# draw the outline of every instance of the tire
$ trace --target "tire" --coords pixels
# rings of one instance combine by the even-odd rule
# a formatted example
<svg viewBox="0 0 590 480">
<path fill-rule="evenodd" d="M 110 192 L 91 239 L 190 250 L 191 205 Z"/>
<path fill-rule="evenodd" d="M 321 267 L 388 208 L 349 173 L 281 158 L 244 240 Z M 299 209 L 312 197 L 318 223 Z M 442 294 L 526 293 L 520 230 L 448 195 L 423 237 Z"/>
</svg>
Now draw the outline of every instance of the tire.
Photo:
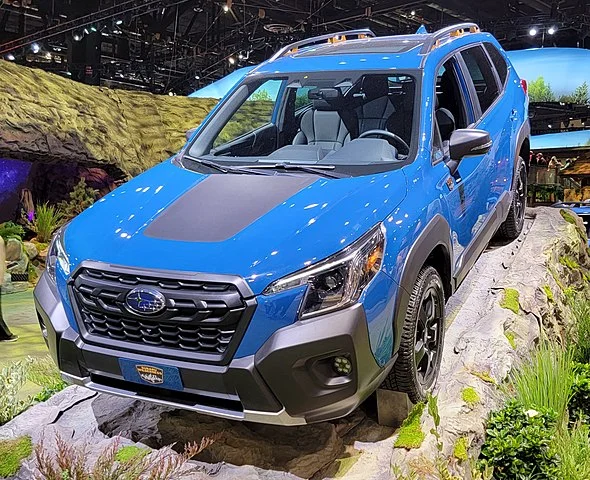
<svg viewBox="0 0 590 480">
<path fill-rule="evenodd" d="M 432 390 L 438 377 L 443 350 L 445 326 L 444 317 L 445 299 L 442 279 L 436 269 L 430 266 L 425 266 L 421 270 L 413 287 L 405 317 L 400 347 L 397 360 L 381 388 L 406 393 L 412 402 L 416 403 L 425 399 L 426 393 Z"/>
<path fill-rule="evenodd" d="M 497 233 L 497 237 L 504 240 L 513 240 L 517 238 L 522 231 L 524 223 L 527 195 L 527 175 L 524 162 L 520 156 L 518 159 L 519 164 L 513 187 L 512 186 L 513 196 L 513 200 L 507 217 L 500 227 Z"/>
</svg>

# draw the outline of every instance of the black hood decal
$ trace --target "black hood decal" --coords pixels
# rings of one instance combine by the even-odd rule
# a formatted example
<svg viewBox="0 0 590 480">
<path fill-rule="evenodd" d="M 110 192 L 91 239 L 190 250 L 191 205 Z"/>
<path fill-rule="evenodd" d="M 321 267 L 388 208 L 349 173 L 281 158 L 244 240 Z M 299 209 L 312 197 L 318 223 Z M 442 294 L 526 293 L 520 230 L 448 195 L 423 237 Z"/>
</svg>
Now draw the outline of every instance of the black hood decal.
<svg viewBox="0 0 590 480">
<path fill-rule="evenodd" d="M 185 193 L 152 221 L 145 231 L 145 235 L 149 237 L 190 242 L 221 242 L 233 236 L 286 200 L 317 180 L 316 176 L 258 175 L 213 174 Z"/>
</svg>

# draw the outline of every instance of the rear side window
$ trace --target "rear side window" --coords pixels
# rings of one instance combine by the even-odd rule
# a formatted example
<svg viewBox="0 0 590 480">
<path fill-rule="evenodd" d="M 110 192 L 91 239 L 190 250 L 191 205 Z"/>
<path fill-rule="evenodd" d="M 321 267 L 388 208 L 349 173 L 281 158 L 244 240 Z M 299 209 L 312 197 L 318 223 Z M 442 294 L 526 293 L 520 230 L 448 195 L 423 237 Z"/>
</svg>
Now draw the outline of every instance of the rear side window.
<svg viewBox="0 0 590 480">
<path fill-rule="evenodd" d="M 508 71 L 508 66 L 505 59 L 502 55 L 494 45 L 490 43 L 484 43 L 484 46 L 488 53 L 497 71 L 500 78 L 502 84 L 504 85 L 506 82 Z"/>
<path fill-rule="evenodd" d="M 475 87 L 481 108 L 482 113 L 488 110 L 488 109 L 499 95 L 499 90 L 495 75 L 491 65 L 481 46 L 476 46 L 460 52 L 467 66 L 469 74 Z"/>
</svg>

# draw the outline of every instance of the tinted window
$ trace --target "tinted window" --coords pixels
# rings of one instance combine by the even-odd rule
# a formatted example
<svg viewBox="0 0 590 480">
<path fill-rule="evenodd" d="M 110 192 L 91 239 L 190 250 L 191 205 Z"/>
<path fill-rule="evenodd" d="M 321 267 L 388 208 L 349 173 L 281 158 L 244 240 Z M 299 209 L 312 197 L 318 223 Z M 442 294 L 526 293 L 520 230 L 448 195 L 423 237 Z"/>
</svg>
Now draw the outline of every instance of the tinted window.
<svg viewBox="0 0 590 480">
<path fill-rule="evenodd" d="M 508 67 L 505 59 L 495 46 L 489 43 L 483 43 L 498 73 L 502 84 L 505 84 L 507 77 L 508 71 Z"/>
<path fill-rule="evenodd" d="M 482 48 L 478 46 L 465 50 L 461 54 L 467 66 L 470 75 L 475 87 L 481 108 L 482 113 L 486 111 L 496 99 L 499 95 L 499 91 L 495 76 L 490 63 Z"/>
</svg>

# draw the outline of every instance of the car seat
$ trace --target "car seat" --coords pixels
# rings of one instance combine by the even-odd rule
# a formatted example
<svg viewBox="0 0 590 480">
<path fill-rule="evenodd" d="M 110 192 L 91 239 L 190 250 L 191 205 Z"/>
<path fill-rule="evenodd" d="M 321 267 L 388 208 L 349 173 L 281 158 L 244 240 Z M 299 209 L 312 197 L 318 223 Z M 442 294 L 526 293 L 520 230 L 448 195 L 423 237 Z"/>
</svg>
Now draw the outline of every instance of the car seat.
<svg viewBox="0 0 590 480">
<path fill-rule="evenodd" d="M 312 108 L 305 112 L 301 118 L 300 125 L 300 130 L 295 137 L 293 141 L 293 145 L 316 145 L 326 149 L 335 150 L 341 148 L 346 142 L 350 141 L 350 134 L 338 111 L 334 110 L 333 106 L 323 99 L 313 100 Z"/>
<path fill-rule="evenodd" d="M 358 118 L 359 134 L 375 129 L 386 130 L 389 119 L 395 110 L 389 96 L 389 84 L 387 75 L 368 75 L 363 78 L 361 89 L 361 93 L 364 94 L 364 103 L 358 107 L 355 112 Z"/>
</svg>

